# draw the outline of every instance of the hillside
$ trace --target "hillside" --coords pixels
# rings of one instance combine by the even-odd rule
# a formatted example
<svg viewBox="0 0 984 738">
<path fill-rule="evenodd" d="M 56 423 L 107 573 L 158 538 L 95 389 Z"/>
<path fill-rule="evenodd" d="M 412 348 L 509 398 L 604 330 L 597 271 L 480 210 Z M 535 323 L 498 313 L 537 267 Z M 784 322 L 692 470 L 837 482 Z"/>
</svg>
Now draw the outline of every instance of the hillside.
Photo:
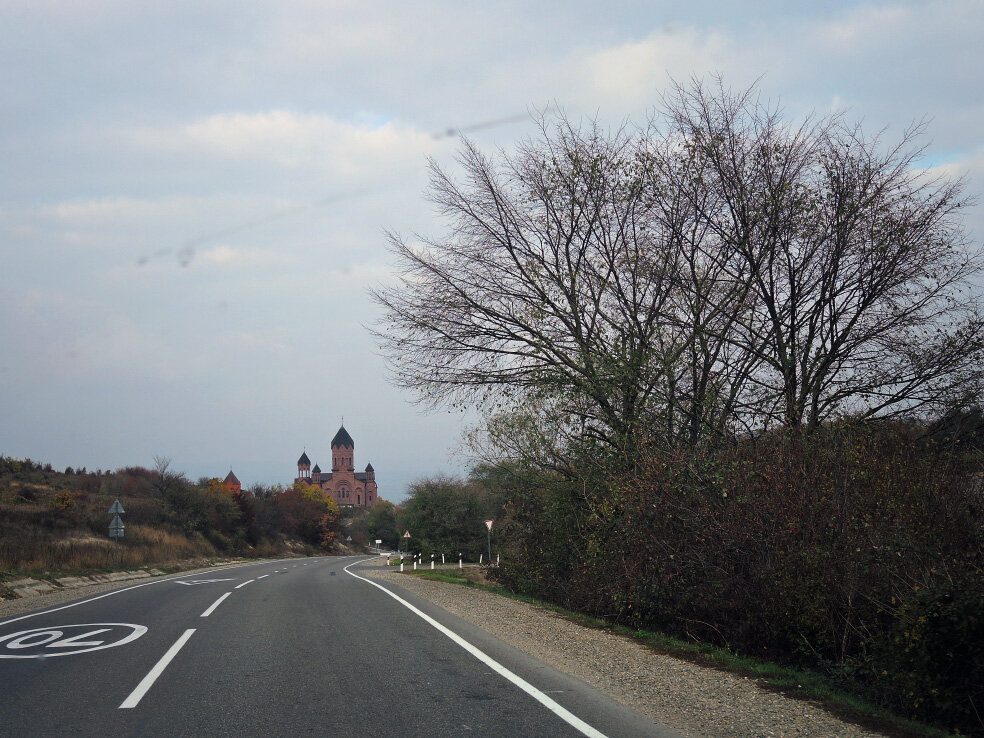
<svg viewBox="0 0 984 738">
<path fill-rule="evenodd" d="M 194 484 L 162 462 L 155 471 L 133 466 L 112 472 L 69 468 L 57 472 L 50 464 L 0 457 L 0 581 L 22 575 L 64 575 L 106 570 L 114 568 L 114 542 L 108 537 L 109 507 L 118 498 L 124 509 L 125 534 L 119 549 L 121 569 L 145 566 L 170 567 L 189 560 L 225 556 L 265 557 L 293 552 L 303 553 L 330 552 L 336 545 L 343 521 L 337 506 L 317 491 L 304 486 L 232 492 L 215 479 L 203 479 Z"/>
</svg>

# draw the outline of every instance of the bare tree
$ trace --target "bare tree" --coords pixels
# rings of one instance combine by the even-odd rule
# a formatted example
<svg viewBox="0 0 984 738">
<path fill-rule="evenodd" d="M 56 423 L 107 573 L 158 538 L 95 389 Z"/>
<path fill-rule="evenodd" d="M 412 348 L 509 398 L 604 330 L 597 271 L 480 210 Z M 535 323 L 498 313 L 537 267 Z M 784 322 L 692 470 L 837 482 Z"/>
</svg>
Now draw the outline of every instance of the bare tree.
<svg viewBox="0 0 984 738">
<path fill-rule="evenodd" d="M 980 393 L 984 337 L 980 295 L 972 289 L 971 278 L 981 273 L 981 254 L 964 239 L 956 213 L 961 206 L 962 182 L 930 177 L 915 166 L 919 128 L 909 129 L 895 146 L 886 146 L 835 116 L 792 128 L 749 93 L 738 95 L 696 84 L 677 89 L 666 110 L 673 134 L 698 153 L 691 158 L 701 165 L 690 174 L 700 185 L 690 199 L 714 235 L 709 261 L 726 267 L 737 284 L 749 284 L 753 295 L 728 340 L 759 360 L 753 379 L 760 391 L 752 407 L 758 423 L 776 421 L 789 426 L 815 426 L 838 413 L 862 417 L 915 412 L 940 402 L 971 400 Z"/>
<path fill-rule="evenodd" d="M 466 181 L 460 184 L 433 164 L 430 197 L 451 227 L 445 240 L 423 239 L 420 247 L 394 235 L 390 241 L 401 268 L 400 286 L 373 293 L 387 312 L 378 334 L 394 365 L 397 383 L 418 391 L 424 400 L 496 403 L 505 397 L 520 403 L 531 399 L 571 417 L 580 430 L 622 448 L 665 385 L 656 338 L 677 267 L 676 257 L 652 231 L 634 139 L 622 130 L 609 136 L 593 125 L 583 132 L 562 120 L 553 133 L 544 127 L 540 141 L 521 146 L 516 154 L 492 160 L 466 141 L 460 159 Z"/>
<path fill-rule="evenodd" d="M 916 128 L 890 148 L 834 116 L 791 126 L 750 91 L 738 94 L 696 83 L 676 89 L 647 128 L 638 132 L 542 121 L 539 138 L 493 158 L 466 141 L 459 157 L 462 175 L 456 179 L 432 163 L 429 197 L 449 227 L 445 238 L 389 238 L 400 269 L 399 284 L 373 292 L 385 313 L 376 333 L 392 363 L 396 381 L 430 403 L 477 403 L 489 410 L 531 407 L 534 417 L 549 413 L 558 433 L 601 440 L 631 457 L 640 433 L 688 444 L 774 424 L 813 427 L 838 414 L 867 416 L 909 412 L 980 392 L 984 333 L 979 292 L 963 291 L 981 270 L 981 256 L 963 238 L 957 216 L 963 184 L 926 176 L 914 167 Z"/>
</svg>

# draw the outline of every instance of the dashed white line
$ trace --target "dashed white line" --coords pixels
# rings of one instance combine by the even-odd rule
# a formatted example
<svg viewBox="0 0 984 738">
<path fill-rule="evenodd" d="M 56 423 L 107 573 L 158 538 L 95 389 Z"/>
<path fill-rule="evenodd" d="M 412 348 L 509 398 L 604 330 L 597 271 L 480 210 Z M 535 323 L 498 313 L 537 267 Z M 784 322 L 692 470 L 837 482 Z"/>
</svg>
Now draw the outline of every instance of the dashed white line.
<svg viewBox="0 0 984 738">
<path fill-rule="evenodd" d="M 251 579 L 236 586 L 234 589 L 238 589 L 243 587 L 257 580 Z"/>
<path fill-rule="evenodd" d="M 257 579 L 261 579 L 265 578 L 269 576 L 269 574 L 265 574 L 258 577 L 257 578 Z"/>
<path fill-rule="evenodd" d="M 202 613 L 200 617 L 207 617 L 228 597 L 233 593 L 231 592 L 227 592 L 218 598 L 207 610 Z"/>
<path fill-rule="evenodd" d="M 65 605 L 35 612 L 0 621 L 0 625 L 5 625 L 23 620 L 79 606 L 105 598 L 114 596 L 137 589 L 167 582 L 173 582 L 193 576 L 200 576 L 201 572 L 166 577 L 108 592 L 86 599 L 81 600 Z M 223 571 L 252 566 L 261 566 L 269 562 L 259 562 L 257 563 L 241 564 L 222 568 Z"/>
<path fill-rule="evenodd" d="M 117 709 L 130 709 L 136 707 L 146 693 L 163 672 L 170 662 L 190 638 L 196 629 L 188 629 L 171 647 Z"/>
</svg>

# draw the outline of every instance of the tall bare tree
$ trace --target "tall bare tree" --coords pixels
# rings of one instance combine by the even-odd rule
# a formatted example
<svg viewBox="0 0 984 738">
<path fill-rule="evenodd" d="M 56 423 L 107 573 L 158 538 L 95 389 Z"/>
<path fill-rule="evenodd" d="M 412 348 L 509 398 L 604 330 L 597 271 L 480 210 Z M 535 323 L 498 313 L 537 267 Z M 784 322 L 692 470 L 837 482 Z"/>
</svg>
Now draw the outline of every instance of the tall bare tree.
<svg viewBox="0 0 984 738">
<path fill-rule="evenodd" d="M 647 128 L 634 132 L 543 120 L 539 136 L 506 155 L 488 156 L 466 141 L 460 155 L 461 175 L 455 178 L 432 163 L 429 196 L 449 228 L 444 238 L 389 239 L 400 270 L 399 284 L 373 292 L 385 313 L 376 333 L 390 359 L 397 383 L 416 391 L 424 402 L 479 403 L 490 409 L 528 405 L 561 419 L 571 436 L 593 437 L 631 455 L 640 433 L 686 444 L 774 424 L 813 427 L 839 413 L 867 417 L 909 411 L 980 392 L 984 328 L 979 291 L 967 289 L 983 263 L 959 230 L 962 183 L 928 177 L 914 166 L 918 128 L 889 148 L 835 116 L 790 126 L 777 111 L 760 104 L 753 90 L 736 94 L 697 82 L 674 90 Z"/>
<path fill-rule="evenodd" d="M 673 136 L 696 152 L 690 178 L 699 183 L 690 199 L 714 235 L 708 260 L 726 267 L 738 284 L 749 284 L 754 297 L 731 332 L 730 341 L 758 358 L 756 421 L 813 427 L 839 413 L 862 417 L 914 412 L 942 402 L 966 400 L 980 394 L 984 337 L 979 286 L 975 289 L 971 279 L 982 272 L 981 253 L 965 240 L 956 211 L 962 206 L 962 182 L 933 177 L 916 167 L 918 128 L 907 130 L 898 143 L 887 146 L 836 116 L 790 128 L 776 111 L 764 107 L 751 92 L 737 95 L 698 84 L 677 89 L 666 110 Z"/>
<path fill-rule="evenodd" d="M 466 142 L 460 158 L 465 180 L 459 183 L 433 164 L 430 197 L 451 228 L 447 239 L 421 239 L 419 246 L 394 235 L 390 241 L 402 271 L 399 286 L 374 292 L 387 314 L 378 334 L 394 364 L 397 382 L 431 401 L 497 402 L 505 397 L 520 403 L 531 399 L 569 415 L 580 430 L 620 447 L 630 439 L 664 385 L 657 339 L 677 268 L 677 256 L 653 231 L 633 138 L 622 131 L 607 135 L 594 125 L 583 131 L 562 120 L 554 132 L 544 127 L 540 141 L 525 144 L 514 154 L 494 161 Z"/>
</svg>

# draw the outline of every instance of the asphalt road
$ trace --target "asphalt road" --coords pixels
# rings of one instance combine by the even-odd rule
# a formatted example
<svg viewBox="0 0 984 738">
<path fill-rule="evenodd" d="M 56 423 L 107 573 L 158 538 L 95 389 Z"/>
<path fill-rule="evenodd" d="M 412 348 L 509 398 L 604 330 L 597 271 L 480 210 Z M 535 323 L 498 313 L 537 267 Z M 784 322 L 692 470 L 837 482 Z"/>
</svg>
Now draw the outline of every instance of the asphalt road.
<svg viewBox="0 0 984 738">
<path fill-rule="evenodd" d="M 253 564 L 157 580 L 0 622 L 0 736 L 122 735 L 139 736 L 357 736 L 407 738 L 414 736 L 607 736 L 611 738 L 673 735 L 588 686 L 508 646 L 475 627 L 392 585 L 382 586 L 360 578 L 360 558 L 323 558 Z"/>
</svg>

